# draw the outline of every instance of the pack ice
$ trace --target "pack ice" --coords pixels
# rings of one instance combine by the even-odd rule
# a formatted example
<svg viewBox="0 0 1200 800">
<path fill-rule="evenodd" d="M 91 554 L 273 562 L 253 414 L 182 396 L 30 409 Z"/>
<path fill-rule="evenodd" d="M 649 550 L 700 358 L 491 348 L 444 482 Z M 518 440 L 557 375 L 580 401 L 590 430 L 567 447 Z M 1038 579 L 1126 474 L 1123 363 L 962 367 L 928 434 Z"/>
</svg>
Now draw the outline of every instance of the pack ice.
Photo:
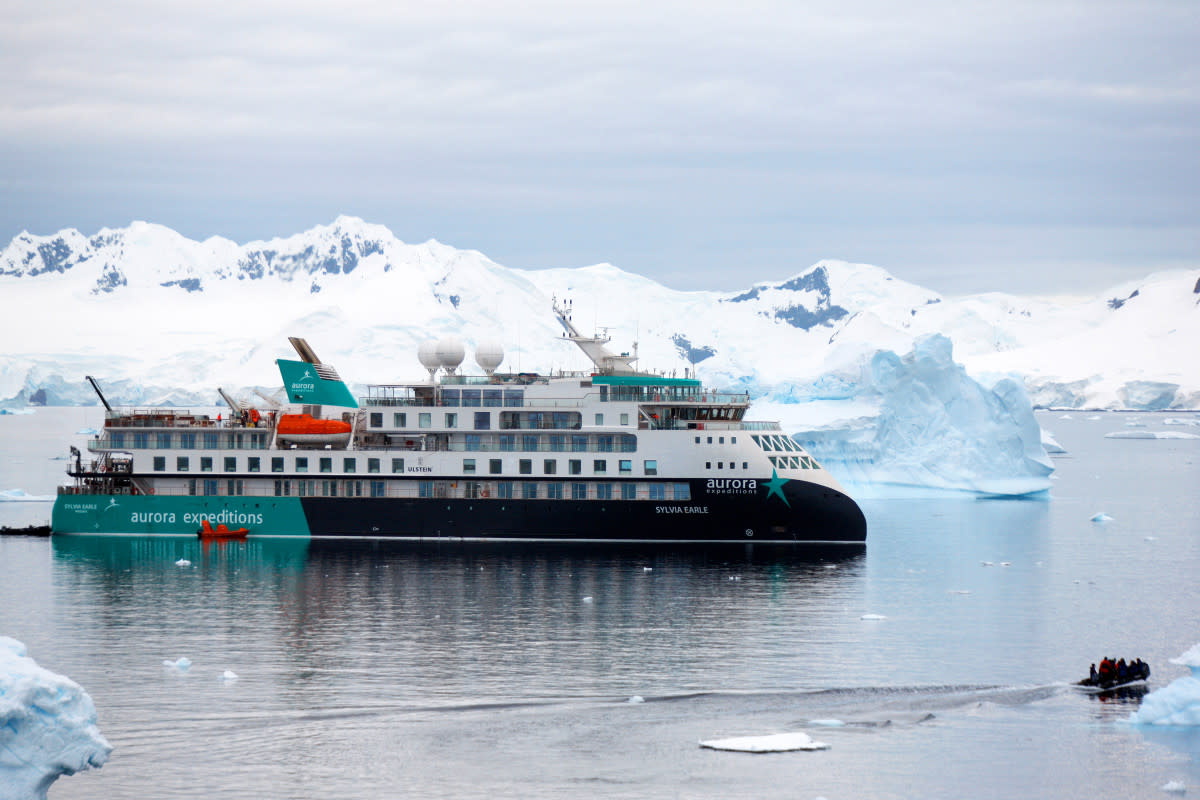
<svg viewBox="0 0 1200 800">
<path fill-rule="evenodd" d="M 60 776 L 104 765 L 112 748 L 98 730 L 96 711 L 92 700 L 78 684 L 68 678 L 41 667 L 28 655 L 24 643 L 0 635 L 0 796 L 6 800 L 45 800 L 50 785 Z"/>
</svg>

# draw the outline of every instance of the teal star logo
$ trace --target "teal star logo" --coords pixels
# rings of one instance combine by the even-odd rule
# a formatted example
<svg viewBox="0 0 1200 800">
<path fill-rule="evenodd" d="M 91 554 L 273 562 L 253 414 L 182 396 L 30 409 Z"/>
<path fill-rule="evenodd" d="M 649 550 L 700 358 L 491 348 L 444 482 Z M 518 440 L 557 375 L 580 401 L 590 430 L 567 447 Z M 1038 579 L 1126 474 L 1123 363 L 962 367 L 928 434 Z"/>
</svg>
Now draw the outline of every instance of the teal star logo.
<svg viewBox="0 0 1200 800">
<path fill-rule="evenodd" d="M 782 491 L 783 487 L 790 480 L 779 477 L 775 468 L 772 469 L 772 480 L 765 482 L 768 489 L 767 500 L 773 494 L 778 495 L 780 499 L 784 502 L 786 506 L 790 508 L 790 504 Z"/>
</svg>

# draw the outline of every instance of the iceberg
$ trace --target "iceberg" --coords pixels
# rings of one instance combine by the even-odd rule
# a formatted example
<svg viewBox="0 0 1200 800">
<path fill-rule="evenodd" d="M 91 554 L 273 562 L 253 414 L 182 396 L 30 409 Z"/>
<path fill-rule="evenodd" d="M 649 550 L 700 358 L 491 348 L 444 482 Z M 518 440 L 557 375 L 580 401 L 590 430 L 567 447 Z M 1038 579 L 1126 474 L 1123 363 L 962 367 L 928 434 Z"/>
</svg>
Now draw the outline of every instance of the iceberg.
<svg viewBox="0 0 1200 800">
<path fill-rule="evenodd" d="M 916 339 L 911 352 L 903 356 L 887 350 L 877 351 L 865 360 L 842 368 L 841 386 L 854 388 L 839 399 L 820 399 L 796 404 L 795 418 L 807 415 L 820 421 L 807 429 L 796 430 L 789 421 L 784 424 L 794 438 L 856 495 L 869 496 L 888 486 L 973 492 L 987 495 L 1018 496 L 1047 492 L 1054 467 L 1044 447 L 1042 432 L 1021 382 L 1004 376 L 988 388 L 972 378 L 953 359 L 951 340 L 941 334 L 932 334 Z M 792 386 L 771 396 L 792 399 L 806 395 Z M 783 402 L 770 406 L 770 411 L 789 416 Z M 817 383 L 825 386 L 833 381 L 824 375 Z"/>
<path fill-rule="evenodd" d="M 1128 721 L 1135 724 L 1166 726 L 1200 726 L 1200 642 L 1180 656 L 1169 661 L 1190 668 L 1190 674 L 1174 680 L 1164 688 L 1153 691 L 1144 697 L 1138 710 L 1130 715 Z"/>
<path fill-rule="evenodd" d="M 107 761 L 112 747 L 99 732 L 95 707 L 89 695 L 75 681 L 39 666 L 28 654 L 23 643 L 0 635 L 0 796 L 9 800 L 45 800 L 49 788 L 58 777 L 101 766 Z"/>
<path fill-rule="evenodd" d="M 716 740 L 701 741 L 699 746 L 710 749 L 756 753 L 783 752 L 799 750 L 821 750 L 831 748 L 828 744 L 813 740 L 807 734 L 799 732 L 757 736 L 738 737 Z"/>
</svg>

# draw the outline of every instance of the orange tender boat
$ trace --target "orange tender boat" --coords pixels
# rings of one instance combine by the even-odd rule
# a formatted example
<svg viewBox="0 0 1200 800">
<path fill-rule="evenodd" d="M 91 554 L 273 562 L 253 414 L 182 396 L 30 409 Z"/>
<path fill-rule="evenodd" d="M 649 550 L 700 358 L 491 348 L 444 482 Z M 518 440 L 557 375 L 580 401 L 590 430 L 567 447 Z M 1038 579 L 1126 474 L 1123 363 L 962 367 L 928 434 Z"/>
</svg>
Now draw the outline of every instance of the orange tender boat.
<svg viewBox="0 0 1200 800">
<path fill-rule="evenodd" d="M 348 442 L 351 434 L 351 424 L 339 420 L 317 419 L 308 414 L 285 414 L 280 417 L 277 427 L 277 438 L 300 444 L 334 444 L 343 445 Z"/>
<path fill-rule="evenodd" d="M 206 518 L 202 523 L 202 527 L 198 534 L 203 539 L 220 539 L 245 538 L 249 532 L 247 528 L 230 529 L 226 524 L 220 522 L 215 529 Z"/>
</svg>

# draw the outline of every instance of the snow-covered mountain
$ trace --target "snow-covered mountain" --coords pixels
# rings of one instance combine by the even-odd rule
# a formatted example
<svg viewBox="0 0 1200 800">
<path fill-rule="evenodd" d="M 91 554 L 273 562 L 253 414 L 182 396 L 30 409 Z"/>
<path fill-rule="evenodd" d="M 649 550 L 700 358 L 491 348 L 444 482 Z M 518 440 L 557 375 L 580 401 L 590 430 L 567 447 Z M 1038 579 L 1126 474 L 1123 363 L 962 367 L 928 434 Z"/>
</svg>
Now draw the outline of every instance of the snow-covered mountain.
<svg viewBox="0 0 1200 800">
<path fill-rule="evenodd" d="M 404 244 L 385 227 L 342 216 L 332 223 L 286 238 L 240 245 L 217 237 L 196 243 L 163 226 L 140 222 L 88 236 L 70 229 L 46 237 L 21 233 L 0 254 L 0 291 L 6 312 L 0 318 L 0 402 L 19 403 L 41 390 L 49 403 L 91 401 L 83 376 L 94 373 L 116 400 L 148 403 L 211 396 L 214 386 L 273 385 L 273 357 L 290 355 L 286 335 L 303 335 L 352 382 L 381 382 L 422 375 L 415 350 L 423 339 L 455 333 L 471 344 L 488 338 L 505 344 L 508 369 L 545 370 L 588 366 L 562 335 L 550 312 L 550 295 L 572 298 L 579 328 L 608 328 L 616 345 L 631 348 L 636 340 L 642 367 L 679 373 L 694 366 L 708 382 L 792 402 L 846 392 L 867 358 L 880 348 L 906 353 L 918 337 L 937 332 L 953 341 L 955 357 L 975 376 L 1021 375 L 1035 404 L 1078 408 L 1200 408 L 1200 359 L 1193 354 L 1200 337 L 1200 269 L 1159 274 L 1086 298 L 1031 298 L 994 294 L 948 299 L 867 265 L 824 260 L 782 283 L 759 283 L 738 292 L 680 292 L 609 265 L 537 271 L 504 268 L 480 254 L 437 243 Z"/>
<path fill-rule="evenodd" d="M 123 404 L 215 405 L 217 386 L 238 393 L 279 386 L 273 359 L 293 356 L 287 336 L 301 336 L 353 386 L 422 379 L 418 344 L 453 333 L 465 342 L 469 354 L 482 342 L 499 342 L 505 349 L 504 371 L 583 370 L 591 363 L 564 337 L 551 311 L 551 296 L 571 300 L 575 326 L 584 331 L 607 330 L 616 349 L 636 350 L 641 368 L 679 375 L 692 371 L 713 387 L 746 391 L 759 400 L 757 418 L 777 419 L 846 482 L 902 484 L 1018 494 L 1046 489 L 1050 470 L 1030 404 L 1075 408 L 1200 409 L 1200 360 L 1192 352 L 1200 338 L 1200 269 L 1160 274 L 1084 298 L 1027 298 L 994 294 L 951 299 L 897 279 L 878 267 L 823 260 L 784 282 L 755 284 L 737 292 L 679 292 L 610 265 L 536 271 L 505 268 L 483 255 L 437 243 L 405 244 L 384 227 L 342 216 L 332 223 L 283 239 L 241 245 L 219 238 L 194 242 L 165 227 L 141 222 L 88 237 L 72 229 L 50 236 L 19 235 L 0 254 L 0 405 L 95 403 L 84 375 L 95 375 L 111 401 Z"/>
</svg>

